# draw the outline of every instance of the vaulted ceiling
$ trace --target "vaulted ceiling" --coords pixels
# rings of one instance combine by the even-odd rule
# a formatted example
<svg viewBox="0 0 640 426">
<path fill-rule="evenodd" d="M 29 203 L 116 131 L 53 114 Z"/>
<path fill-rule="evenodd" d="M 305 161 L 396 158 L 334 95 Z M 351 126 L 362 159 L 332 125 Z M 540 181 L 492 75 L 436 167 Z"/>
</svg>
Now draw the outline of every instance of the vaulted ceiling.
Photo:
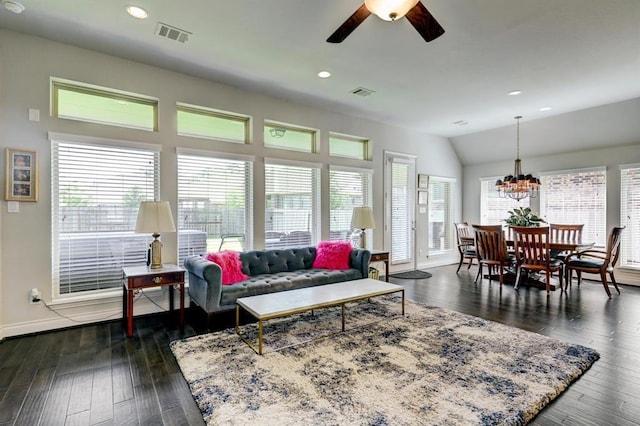
<svg viewBox="0 0 640 426">
<path fill-rule="evenodd" d="M 363 3 L 359 0 L 132 0 L 16 0 L 26 7 L 21 15 L 0 9 L 0 27 L 6 28 L 139 61 L 292 100 L 450 138 L 464 163 L 473 163 L 487 148 L 480 144 L 486 131 L 499 128 L 513 142 L 514 115 L 523 115 L 522 132 L 528 122 L 607 105 L 628 105 L 638 113 L 640 93 L 640 0 L 422 0 L 424 4 L 446 31 L 442 36 L 427 44 L 405 18 L 390 23 L 371 15 L 341 44 L 328 44 L 325 39 Z M 159 21 L 191 33 L 184 44 L 156 34 Z M 130 3 L 146 8 L 149 18 L 138 21 L 124 11 Z M 349 93 L 360 86 L 375 93 L 364 97 Z M 640 142 L 640 130 L 634 122 L 626 133 L 638 132 L 636 142 Z M 323 69 L 332 72 L 331 78 L 321 79 L 316 74 Z M 508 96 L 512 90 L 522 90 L 519 96 Z M 544 150 L 544 141 L 536 148 Z"/>
</svg>

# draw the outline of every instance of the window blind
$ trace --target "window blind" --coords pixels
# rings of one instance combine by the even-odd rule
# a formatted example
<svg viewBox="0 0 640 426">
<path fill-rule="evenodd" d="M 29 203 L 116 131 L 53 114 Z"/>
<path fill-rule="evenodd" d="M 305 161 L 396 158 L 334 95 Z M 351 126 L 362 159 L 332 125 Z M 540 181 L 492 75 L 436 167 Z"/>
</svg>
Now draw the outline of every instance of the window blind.
<svg viewBox="0 0 640 426">
<path fill-rule="evenodd" d="M 429 187 L 428 224 L 429 228 L 428 237 L 428 244 L 429 256 L 452 249 L 453 239 L 453 199 L 455 180 L 453 179 L 433 176 L 429 176 Z"/>
<path fill-rule="evenodd" d="M 516 208 L 523 208 L 531 206 L 529 197 L 519 201 L 509 198 L 501 198 L 495 188 L 495 182 L 499 177 L 493 178 L 485 178 L 481 179 L 481 225 L 504 225 L 504 221 L 508 216 L 507 212 Z"/>
<path fill-rule="evenodd" d="M 542 184 L 540 206 L 542 216 L 548 223 L 569 224 L 584 224 L 583 233 L 583 242 L 594 242 L 597 246 L 602 247 L 606 245 L 606 168 L 601 168 L 561 171 L 541 174 L 541 180 Z"/>
<path fill-rule="evenodd" d="M 391 260 L 392 264 L 405 263 L 413 260 L 414 252 L 414 247 L 413 212 L 414 206 L 413 202 L 414 198 L 410 192 L 414 192 L 412 191 L 409 179 L 414 180 L 412 164 L 403 161 L 403 159 L 392 158 L 391 185 L 391 234 L 393 238 L 391 242 Z"/>
<path fill-rule="evenodd" d="M 265 169 L 265 248 L 279 248 L 300 247 L 314 244 L 318 241 L 320 216 L 319 208 L 320 204 L 319 193 L 320 170 L 319 165 L 289 162 L 278 162 L 274 160 L 266 160 Z"/>
<path fill-rule="evenodd" d="M 186 256 L 224 250 L 233 250 L 240 251 L 252 249 L 253 208 L 252 201 L 252 177 L 253 161 L 249 159 L 224 158 L 205 155 L 178 153 L 178 216 L 177 225 L 179 236 L 179 261 L 181 265 Z"/>
<path fill-rule="evenodd" d="M 626 227 L 622 234 L 621 247 L 621 254 L 620 265 L 629 268 L 640 269 L 640 164 L 621 166 L 620 174 L 621 180 L 620 209 L 621 215 L 620 220 L 620 224 Z"/>
<path fill-rule="evenodd" d="M 351 219 L 354 206 L 355 207 L 367 206 L 372 207 L 372 170 L 343 169 L 331 165 L 329 186 L 330 194 L 330 240 L 343 240 L 348 239 L 351 233 Z M 366 238 L 370 239 L 369 234 Z"/>
<path fill-rule="evenodd" d="M 147 251 L 151 236 L 133 233 L 140 201 L 154 199 L 158 191 L 159 150 L 118 146 L 106 144 L 74 142 L 52 139 L 52 254 L 54 297 L 88 291 L 120 288 L 123 266 L 145 264 Z"/>
</svg>

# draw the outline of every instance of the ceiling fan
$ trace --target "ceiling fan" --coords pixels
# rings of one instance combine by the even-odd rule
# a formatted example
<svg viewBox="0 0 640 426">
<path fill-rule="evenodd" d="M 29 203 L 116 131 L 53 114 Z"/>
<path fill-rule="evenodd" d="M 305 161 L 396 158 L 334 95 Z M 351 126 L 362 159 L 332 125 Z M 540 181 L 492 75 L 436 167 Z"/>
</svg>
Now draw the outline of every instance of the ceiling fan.
<svg viewBox="0 0 640 426">
<path fill-rule="evenodd" d="M 364 2 L 326 41 L 330 43 L 341 43 L 372 13 L 387 21 L 394 21 L 405 16 L 426 42 L 429 42 L 441 36 L 445 31 L 420 1 L 416 0 L 364 0 Z"/>
</svg>

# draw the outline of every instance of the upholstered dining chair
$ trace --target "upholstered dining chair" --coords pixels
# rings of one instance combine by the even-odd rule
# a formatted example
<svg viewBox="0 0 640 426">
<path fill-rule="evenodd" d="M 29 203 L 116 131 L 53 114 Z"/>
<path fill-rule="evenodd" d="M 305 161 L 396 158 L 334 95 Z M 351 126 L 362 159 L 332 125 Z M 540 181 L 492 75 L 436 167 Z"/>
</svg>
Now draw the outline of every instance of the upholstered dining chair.
<svg viewBox="0 0 640 426">
<path fill-rule="evenodd" d="M 516 282 L 514 288 L 518 288 L 523 270 L 531 272 L 540 272 L 544 271 L 546 275 L 546 289 L 548 295 L 550 292 L 550 281 L 552 272 L 558 272 L 561 290 L 563 290 L 563 263 L 558 260 L 551 260 L 549 244 L 550 234 L 549 227 L 511 227 L 513 231 L 517 266 Z"/>
<path fill-rule="evenodd" d="M 611 280 L 619 295 L 620 291 L 614 277 L 614 268 L 618 260 L 620 253 L 620 246 L 621 234 L 625 227 L 613 227 L 609 234 L 606 250 L 591 249 L 585 250 L 575 253 L 569 254 L 565 260 L 566 276 L 567 286 L 571 286 L 573 270 L 577 272 L 578 281 L 578 285 L 581 285 L 582 272 L 591 273 L 600 275 L 600 279 L 609 298 L 611 298 L 611 294 L 607 280 L 607 272 L 610 276 Z"/>
<path fill-rule="evenodd" d="M 458 273 L 465 259 L 468 259 L 468 265 L 467 269 L 469 269 L 473 263 L 473 259 L 477 258 L 473 232 L 471 228 L 467 222 L 460 223 L 454 223 L 456 231 L 457 241 L 457 246 L 460 256 L 460 261 L 456 273 Z"/>
<path fill-rule="evenodd" d="M 514 257 L 508 253 L 503 231 L 501 225 L 472 225 L 475 235 L 475 240 L 478 262 L 478 272 L 474 281 L 475 283 L 482 274 L 483 268 L 486 264 L 488 271 L 489 280 L 491 283 L 493 269 L 497 267 L 500 285 L 503 285 L 504 268 L 512 265 L 514 261 Z"/>
</svg>

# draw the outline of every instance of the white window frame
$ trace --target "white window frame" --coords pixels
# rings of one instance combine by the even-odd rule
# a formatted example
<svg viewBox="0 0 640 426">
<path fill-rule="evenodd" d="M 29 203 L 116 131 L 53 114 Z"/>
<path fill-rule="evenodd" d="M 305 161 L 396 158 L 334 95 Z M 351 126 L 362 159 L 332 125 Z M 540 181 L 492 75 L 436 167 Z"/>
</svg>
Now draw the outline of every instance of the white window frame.
<svg viewBox="0 0 640 426">
<path fill-rule="evenodd" d="M 595 243 L 596 247 L 605 247 L 607 237 L 606 220 L 606 203 L 607 199 L 606 188 L 607 183 L 606 166 L 598 167 L 551 171 L 540 173 L 540 179 L 542 184 L 540 192 L 540 215 L 547 223 L 584 224 L 583 235 L 583 241 L 587 243 Z M 579 218 L 562 220 L 556 219 L 549 217 L 550 213 L 548 210 L 547 201 L 549 194 L 549 178 L 565 175 L 569 176 L 585 173 L 601 173 L 604 177 L 604 182 L 601 189 L 601 193 L 599 193 L 602 210 L 595 213 L 596 217 L 589 223 Z M 572 193 L 570 198 L 564 198 L 574 201 L 577 199 L 576 194 Z M 586 194 L 585 197 L 590 200 L 594 199 L 593 194 Z M 590 185 L 589 188 L 594 188 Z"/>
<path fill-rule="evenodd" d="M 350 233 L 351 229 L 350 224 L 353 207 L 372 207 L 373 202 L 372 197 L 373 192 L 372 188 L 373 174 L 373 169 L 349 167 L 334 165 L 329 165 L 329 201 L 330 205 L 329 209 L 330 215 L 329 230 L 330 240 L 340 240 L 349 239 L 351 235 Z M 352 204 L 350 209 L 340 211 L 332 209 L 334 201 L 332 198 L 334 194 L 334 186 L 333 173 L 347 173 L 355 175 L 366 176 L 364 184 L 359 195 L 363 201 L 357 202 Z M 343 225 L 343 229 L 333 229 L 332 226 L 335 223 L 341 223 L 349 225 Z M 367 230 L 367 240 L 373 241 L 372 230 Z M 340 217 L 335 217 L 335 215 L 340 215 Z M 348 232 L 343 235 L 346 230 Z"/>
<path fill-rule="evenodd" d="M 507 197 L 505 198 L 499 198 L 495 189 L 495 182 L 503 177 L 485 177 L 480 178 L 481 192 L 481 210 L 480 225 L 505 225 L 504 221 L 502 220 L 508 218 L 508 211 L 514 208 L 519 208 L 530 207 L 530 198 L 528 197 L 519 201 Z M 493 217 L 490 213 L 491 209 L 489 204 L 491 200 L 496 200 L 498 197 L 501 201 L 501 208 L 504 209 L 501 218 Z M 490 194 L 496 194 L 496 197 L 489 197 Z"/>
<path fill-rule="evenodd" d="M 264 120 L 263 135 L 263 141 L 266 148 L 300 152 L 311 153 L 315 153 L 318 151 L 317 142 L 319 130 L 315 129 L 269 120 Z M 285 137 L 287 131 L 305 134 L 309 136 L 308 146 L 303 148 L 292 146 L 281 145 L 269 143 L 270 137 L 265 136 L 268 128 L 270 132 L 272 129 L 284 132 L 281 137 Z"/>
<path fill-rule="evenodd" d="M 52 117 L 99 124 L 127 128 L 156 132 L 158 131 L 158 99 L 146 95 L 131 93 L 115 89 L 51 77 L 51 113 Z M 81 116 L 65 115 L 60 113 L 60 105 L 59 92 L 60 90 L 93 96 L 113 101 L 117 104 L 116 107 L 125 108 L 129 104 L 133 104 L 150 107 L 152 116 L 152 121 L 151 125 L 140 125 L 128 124 L 115 121 L 109 121 L 106 116 L 102 119 L 93 119 Z"/>
<path fill-rule="evenodd" d="M 626 226 L 625 230 L 622 232 L 621 247 L 620 267 L 636 270 L 640 270 L 640 163 L 635 164 L 620 165 L 620 222 L 621 226 Z M 635 173 L 634 182 L 630 181 L 628 173 Z"/>
<path fill-rule="evenodd" d="M 244 210 L 244 229 L 243 236 L 230 238 L 223 243 L 232 243 L 233 246 L 223 246 L 222 236 L 231 233 L 223 232 L 224 221 L 221 222 L 220 240 L 211 241 L 210 230 L 203 224 L 207 237 L 208 242 L 205 252 L 215 252 L 227 249 L 245 251 L 253 249 L 253 218 L 254 214 L 253 203 L 253 165 L 256 158 L 252 156 L 182 148 L 178 148 L 178 219 L 176 224 L 179 236 L 186 236 L 178 241 L 179 257 L 180 264 L 186 256 L 194 254 L 202 254 L 199 242 L 197 247 L 181 247 L 181 241 L 188 246 L 187 228 L 184 222 L 184 212 L 182 206 L 183 198 L 181 179 L 185 177 L 180 173 L 182 162 L 182 157 L 196 157 L 205 162 L 209 159 L 212 164 L 218 161 L 229 160 L 240 163 L 245 163 Z M 209 187 L 217 194 L 220 190 L 215 189 L 215 182 L 210 182 Z M 238 234 L 236 231 L 231 234 Z"/>
<path fill-rule="evenodd" d="M 371 161 L 371 143 L 369 139 L 351 136 L 330 132 L 329 137 L 329 155 L 333 157 L 349 158 L 359 160 Z M 351 144 L 357 147 L 358 155 L 339 154 L 335 152 L 337 147 L 335 145 L 336 143 Z"/>
<path fill-rule="evenodd" d="M 321 202 L 320 195 L 320 185 L 322 164 L 310 162 L 297 161 L 275 158 L 265 158 L 265 201 L 268 195 L 267 193 L 268 169 L 270 165 L 284 166 L 307 169 L 311 170 L 311 188 L 309 188 L 311 193 L 311 207 L 310 205 L 311 218 L 310 222 L 307 222 L 308 229 L 311 234 L 311 245 L 315 245 L 320 239 L 321 213 L 320 206 Z M 266 216 L 269 214 L 269 207 L 265 207 L 265 225 L 273 221 Z M 270 229 L 265 232 L 294 231 L 294 229 Z M 268 249 L 268 240 L 265 233 L 265 245 Z"/>
<path fill-rule="evenodd" d="M 437 256 L 451 253 L 454 249 L 455 230 L 453 226 L 455 207 L 455 194 L 457 182 L 455 178 L 447 177 L 433 176 L 429 175 L 428 178 L 429 187 L 428 192 L 428 236 L 429 234 L 428 250 L 429 256 Z M 435 201 L 433 197 L 435 192 L 431 186 L 437 184 L 449 184 L 449 189 L 448 194 L 444 194 L 447 199 L 443 200 L 445 207 L 444 217 L 442 222 L 431 221 L 434 217 L 434 205 Z M 442 223 L 444 233 L 442 240 L 445 246 L 438 249 L 431 247 L 431 243 L 435 242 L 433 232 L 435 223 Z"/>
<path fill-rule="evenodd" d="M 251 117 L 246 115 L 194 105 L 177 102 L 176 109 L 178 115 L 182 113 L 198 115 L 208 118 L 217 119 L 234 123 L 240 123 L 243 127 L 243 137 L 236 139 L 223 137 L 219 134 L 215 135 L 215 131 L 210 134 L 198 133 L 191 133 L 181 129 L 179 116 L 177 120 L 177 134 L 181 136 L 208 139 L 225 142 L 241 144 L 246 144 L 250 143 L 250 133 Z"/>
<path fill-rule="evenodd" d="M 52 201 L 51 205 L 52 215 L 52 290 L 53 300 L 65 300 L 79 297 L 88 298 L 102 297 L 106 295 L 110 296 L 121 293 L 119 278 L 113 285 L 101 289 L 77 291 L 66 293 L 60 293 L 60 259 L 61 251 L 60 210 L 59 175 L 60 171 L 58 165 L 59 158 L 58 149 L 59 144 L 71 144 L 75 146 L 82 146 L 112 149 L 122 148 L 131 151 L 140 151 L 153 154 L 153 176 L 150 176 L 147 185 L 151 184 L 153 193 L 143 199 L 158 199 L 159 191 L 159 158 L 162 147 L 159 145 L 143 143 L 56 133 L 50 132 L 49 137 L 52 143 Z M 113 252 L 105 262 L 115 265 L 109 273 L 115 277 L 120 273 L 122 266 L 131 266 L 144 263 L 146 258 L 146 249 L 151 239 L 150 235 L 134 234 L 135 222 L 134 217 L 127 228 L 112 233 L 100 231 L 86 232 L 87 238 L 99 240 L 103 238 L 113 241 L 108 244 L 115 244 L 115 249 L 122 250 L 123 257 L 114 257 Z M 105 270 L 97 259 L 89 260 L 82 265 L 89 270 L 94 263 L 97 271 Z M 134 258 L 129 258 L 125 247 L 131 245 L 140 248 L 140 253 L 135 252 Z M 104 233 L 97 238 L 90 234 Z M 97 276 L 96 283 L 101 280 Z M 80 237 L 85 232 L 79 232 Z"/>
</svg>

